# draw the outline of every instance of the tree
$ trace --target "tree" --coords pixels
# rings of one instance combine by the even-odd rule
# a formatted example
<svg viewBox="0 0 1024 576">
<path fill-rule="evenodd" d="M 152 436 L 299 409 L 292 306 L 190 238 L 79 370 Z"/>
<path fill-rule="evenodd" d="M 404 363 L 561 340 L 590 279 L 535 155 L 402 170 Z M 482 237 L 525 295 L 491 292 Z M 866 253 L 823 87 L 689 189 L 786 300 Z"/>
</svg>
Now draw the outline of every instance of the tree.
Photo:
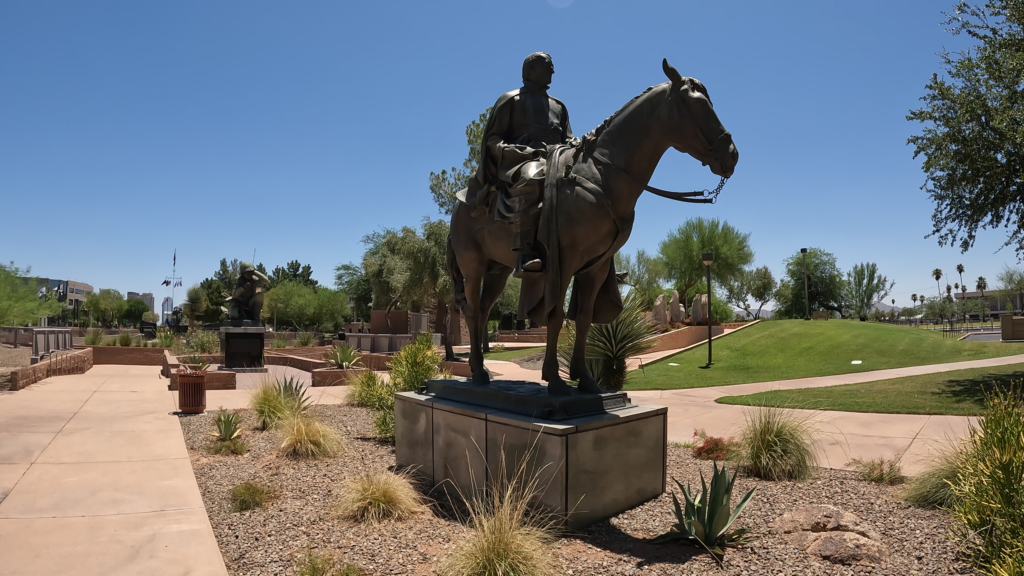
<svg viewBox="0 0 1024 576">
<path fill-rule="evenodd" d="M 918 296 L 915 292 L 913 295 L 912 293 L 911 299 L 914 304 L 915 308 L 918 300 Z"/>
<path fill-rule="evenodd" d="M 617 272 L 626 274 L 624 284 L 637 291 L 640 298 L 639 304 L 646 311 L 651 310 L 658 295 L 664 293 L 664 288 L 661 283 L 661 279 L 665 274 L 664 262 L 658 257 L 649 255 L 643 248 L 636 250 L 635 256 L 619 252 L 615 254 L 615 267 Z"/>
<path fill-rule="evenodd" d="M 747 290 L 753 300 L 759 303 L 757 311 L 754 315 L 754 319 L 759 319 L 763 306 L 774 298 L 777 290 L 778 284 L 771 271 L 767 266 L 762 266 L 752 271 L 747 278 Z"/>
<path fill-rule="evenodd" d="M 832 311 L 845 318 L 844 296 L 845 288 L 844 276 L 838 267 L 835 256 L 818 248 L 810 248 L 806 254 L 808 285 L 808 298 L 811 310 Z M 774 315 L 783 318 L 803 318 L 805 313 L 803 253 L 797 252 L 785 261 L 785 277 L 780 281 L 776 299 L 779 306 Z"/>
<path fill-rule="evenodd" d="M 937 292 L 941 298 L 941 288 L 939 282 L 944 274 L 941 269 L 935 268 L 932 273 L 932 277 L 936 280 L 937 284 Z"/>
<path fill-rule="evenodd" d="M 205 292 L 199 284 L 194 284 L 187 290 L 182 312 L 189 317 L 189 327 L 191 331 L 196 325 L 196 318 L 201 315 L 206 311 L 208 304 Z"/>
<path fill-rule="evenodd" d="M 49 293 L 39 296 L 37 281 L 23 278 L 30 274 L 30 268 L 19 269 L 12 262 L 6 266 L 0 263 L 0 326 L 15 326 L 26 325 L 39 322 L 41 318 L 58 315 L 62 306 L 56 299 L 54 293 Z"/>
<path fill-rule="evenodd" d="M 152 312 L 150 306 L 143 300 L 135 298 L 126 300 L 124 308 L 120 316 L 121 322 L 135 327 L 139 326 L 146 312 Z"/>
<path fill-rule="evenodd" d="M 460 190 L 467 187 L 468 181 L 476 172 L 480 157 L 484 131 L 491 108 L 487 108 L 476 120 L 470 122 L 466 127 L 465 132 L 467 143 L 469 149 L 467 157 L 463 162 L 462 168 L 453 167 L 449 170 L 442 170 L 439 174 L 431 172 L 429 176 L 429 188 L 434 200 L 442 214 L 450 215 L 455 207 L 456 199 L 456 193 Z"/>
<path fill-rule="evenodd" d="M 737 280 L 752 261 L 754 256 L 749 244 L 750 234 L 743 234 L 726 222 L 699 217 L 688 220 L 659 244 L 659 255 L 665 266 L 665 275 L 673 284 L 684 302 L 690 302 L 692 298 L 691 290 L 707 275 L 701 257 L 703 252 L 714 252 L 714 262 L 711 267 L 712 277 L 718 285 L 727 285 Z"/>
<path fill-rule="evenodd" d="M 933 74 L 923 97 L 924 106 L 909 113 L 907 120 L 923 123 L 922 131 L 907 141 L 915 147 L 915 158 L 923 154 L 926 179 L 922 187 L 935 203 L 932 237 L 937 235 L 939 246 L 957 244 L 963 253 L 973 246 L 978 229 L 1006 227 L 1009 234 L 1004 246 L 1014 246 L 1019 258 L 1024 250 L 1024 194 L 1021 175 L 1024 171 L 1024 92 L 1021 87 L 1024 80 L 1024 9 L 1020 0 L 987 0 L 982 6 L 959 1 L 945 22 L 954 36 L 964 34 L 977 42 L 972 48 L 954 53 L 943 51 L 940 55 L 944 77 Z"/>
<path fill-rule="evenodd" d="M 500 321 L 501 317 L 507 314 L 515 314 L 518 310 L 521 288 L 521 280 L 510 276 L 501 294 L 493 306 L 489 320 L 495 320 Z"/>
<path fill-rule="evenodd" d="M 233 259 L 229 263 L 226 258 L 221 258 L 218 270 L 214 274 L 213 278 L 219 281 L 222 286 L 228 290 L 233 290 L 238 279 L 240 262 L 237 258 Z"/>
<path fill-rule="evenodd" d="M 92 320 L 100 323 L 105 327 L 109 328 L 115 326 L 118 318 L 120 318 L 126 305 L 123 295 L 118 290 L 108 289 L 104 288 L 94 292 L 86 297 L 84 307 L 89 313 Z"/>
<path fill-rule="evenodd" d="M 960 280 L 959 284 L 963 285 L 963 279 L 962 277 L 965 270 L 964 266 L 961 264 L 957 264 L 956 269 L 958 273 Z"/>
<path fill-rule="evenodd" d="M 290 326 L 298 330 L 304 330 L 310 326 L 316 304 L 316 293 L 313 288 L 300 282 L 285 280 L 266 292 L 264 306 L 276 330 L 278 326 Z"/>
<path fill-rule="evenodd" d="M 348 297 L 343 291 L 330 289 L 322 286 L 315 289 L 315 295 L 312 312 L 309 321 L 309 327 L 322 332 L 334 332 L 340 330 L 346 319 L 351 316 L 351 311 L 348 305 Z"/>
<path fill-rule="evenodd" d="M 287 263 L 285 267 L 277 266 L 269 276 L 268 287 L 269 290 L 284 282 L 296 282 L 314 288 L 318 285 L 318 282 L 312 278 L 312 272 L 310 264 L 303 265 L 298 260 L 294 260 Z M 235 287 L 232 283 L 231 288 Z"/>
<path fill-rule="evenodd" d="M 999 289 L 1008 295 L 1017 295 L 1019 300 L 1020 294 L 1024 292 L 1024 270 L 1004 266 L 1003 270 L 998 274 L 997 279 L 999 283 Z M 1017 305 L 1015 301 L 1009 309 L 1015 310 Z"/>
<path fill-rule="evenodd" d="M 981 297 L 984 298 L 984 293 L 988 288 L 987 279 L 983 276 L 979 276 L 976 282 L 976 288 L 980 293 Z"/>
<path fill-rule="evenodd" d="M 362 267 L 353 263 L 338 265 L 335 269 L 335 284 L 336 288 L 346 293 L 351 300 L 356 319 L 369 320 L 373 294 L 373 290 L 370 281 L 364 273 Z"/>
</svg>

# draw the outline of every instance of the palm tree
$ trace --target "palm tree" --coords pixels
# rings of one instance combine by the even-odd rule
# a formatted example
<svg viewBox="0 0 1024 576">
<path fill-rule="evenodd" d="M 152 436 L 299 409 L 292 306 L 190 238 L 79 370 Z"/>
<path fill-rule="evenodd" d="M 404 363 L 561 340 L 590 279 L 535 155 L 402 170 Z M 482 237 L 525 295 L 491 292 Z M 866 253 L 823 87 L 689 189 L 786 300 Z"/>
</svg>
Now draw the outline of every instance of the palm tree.
<svg viewBox="0 0 1024 576">
<path fill-rule="evenodd" d="M 941 297 L 941 288 L 939 282 L 944 274 L 941 269 L 935 268 L 932 273 L 933 278 L 937 281 L 937 288 L 939 296 Z"/>
<path fill-rule="evenodd" d="M 984 298 L 984 291 L 988 289 L 988 286 L 986 278 L 982 276 L 979 276 L 976 282 L 976 289 L 981 293 L 981 297 Z"/>
<path fill-rule="evenodd" d="M 960 284 L 963 284 L 962 276 L 965 270 L 964 266 L 961 264 L 957 264 L 956 269 L 960 277 Z"/>
<path fill-rule="evenodd" d="M 918 300 L 918 296 L 915 292 L 911 297 L 912 301 L 916 308 L 916 305 Z"/>
<path fill-rule="evenodd" d="M 948 284 L 946 286 L 947 297 L 951 297 L 952 290 L 952 286 Z"/>
</svg>

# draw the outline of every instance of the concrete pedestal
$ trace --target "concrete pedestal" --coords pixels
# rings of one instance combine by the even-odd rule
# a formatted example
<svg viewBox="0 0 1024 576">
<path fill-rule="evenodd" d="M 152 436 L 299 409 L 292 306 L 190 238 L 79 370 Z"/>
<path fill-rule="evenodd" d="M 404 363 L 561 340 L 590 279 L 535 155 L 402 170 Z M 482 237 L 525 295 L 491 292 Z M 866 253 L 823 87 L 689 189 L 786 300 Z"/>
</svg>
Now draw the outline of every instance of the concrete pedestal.
<svg viewBox="0 0 1024 576">
<path fill-rule="evenodd" d="M 224 356 L 224 367 L 231 369 L 249 369 L 260 368 L 264 367 L 263 354 L 266 328 L 262 326 L 221 326 L 220 330 L 221 338 L 221 350 Z"/>
<path fill-rule="evenodd" d="M 412 392 L 396 393 L 395 414 L 396 460 L 399 465 L 412 466 L 433 486 L 455 486 L 466 496 L 477 493 L 500 474 L 502 452 L 505 456 L 505 469 L 511 472 L 526 457 L 531 469 L 539 472 L 539 487 L 544 490 L 539 502 L 543 507 L 562 518 L 570 528 L 579 528 L 619 514 L 662 494 L 666 486 L 667 409 L 663 407 L 628 406 L 615 411 L 555 421 L 537 418 Z"/>
</svg>

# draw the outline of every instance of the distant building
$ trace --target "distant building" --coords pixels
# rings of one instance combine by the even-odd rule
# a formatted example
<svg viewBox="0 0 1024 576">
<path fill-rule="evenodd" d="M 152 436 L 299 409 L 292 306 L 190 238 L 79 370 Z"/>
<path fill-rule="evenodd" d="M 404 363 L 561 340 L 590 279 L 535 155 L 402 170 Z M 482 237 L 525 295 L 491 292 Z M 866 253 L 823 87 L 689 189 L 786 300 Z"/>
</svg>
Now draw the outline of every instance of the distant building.
<svg viewBox="0 0 1024 576">
<path fill-rule="evenodd" d="M 70 311 L 66 316 L 67 320 L 78 320 L 79 310 L 82 310 L 87 296 L 95 290 L 91 285 L 75 281 L 56 279 L 32 277 L 22 277 L 21 280 L 26 283 L 33 283 L 41 294 L 56 294 L 59 301 L 64 304 L 64 308 Z"/>
<path fill-rule="evenodd" d="M 149 307 L 151 311 L 155 311 L 155 299 L 152 293 L 140 293 L 128 291 L 126 298 L 129 299 L 139 299 L 144 301 Z"/>
<path fill-rule="evenodd" d="M 171 297 L 165 297 L 162 302 L 161 311 L 161 324 L 166 324 L 173 310 L 173 301 Z"/>
</svg>

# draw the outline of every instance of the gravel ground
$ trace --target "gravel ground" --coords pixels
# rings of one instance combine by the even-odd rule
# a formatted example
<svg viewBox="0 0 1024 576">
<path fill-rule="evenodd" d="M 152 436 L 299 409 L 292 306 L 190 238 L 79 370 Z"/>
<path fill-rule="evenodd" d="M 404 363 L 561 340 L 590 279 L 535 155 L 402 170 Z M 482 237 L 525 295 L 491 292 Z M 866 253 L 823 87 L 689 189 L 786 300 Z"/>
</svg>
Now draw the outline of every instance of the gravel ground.
<svg viewBox="0 0 1024 576">
<path fill-rule="evenodd" d="M 5 391 L 9 390 L 10 382 L 10 373 L 14 368 L 30 366 L 31 351 L 31 347 L 21 346 L 16 349 L 9 345 L 0 345 L 0 391 Z"/>
<path fill-rule="evenodd" d="M 538 352 L 510 360 L 512 362 L 525 369 L 536 370 L 542 370 L 545 353 L 543 350 Z"/>
<path fill-rule="evenodd" d="M 948 537 L 948 516 L 943 512 L 919 510 L 900 503 L 895 488 L 861 482 L 851 472 L 820 470 L 812 481 L 801 483 L 774 483 L 739 477 L 734 492 L 734 501 L 753 486 L 758 490 L 736 525 L 749 527 L 762 538 L 745 547 L 727 551 L 724 568 L 719 570 L 708 556 L 696 554 L 692 548 L 675 545 L 653 546 L 644 540 L 665 531 L 673 522 L 669 494 L 616 517 L 559 539 L 556 550 L 565 574 L 693 575 L 702 574 L 747 575 L 819 575 L 880 574 L 886 575 L 975 574 L 957 555 L 956 545 Z M 274 456 L 278 436 L 272 432 L 246 431 L 243 438 L 251 450 L 244 456 L 210 456 L 204 449 L 213 428 L 212 414 L 180 418 L 203 499 L 231 575 L 294 574 L 294 560 L 310 548 L 359 565 L 369 574 L 432 574 L 466 528 L 454 521 L 448 504 L 436 502 L 431 511 L 412 521 L 368 526 L 341 520 L 331 513 L 340 482 L 364 468 L 386 468 L 394 463 L 393 448 L 371 440 L 372 418 L 368 410 L 344 406 L 317 406 L 314 413 L 344 433 L 348 450 L 336 458 L 320 462 L 301 462 Z M 891 561 L 877 568 L 836 566 L 791 547 L 767 528 L 770 523 L 789 509 L 808 504 L 828 504 L 853 512 L 875 528 L 892 551 Z M 230 488 L 246 480 L 270 484 L 276 495 L 266 508 L 242 513 L 230 512 Z M 709 474 L 711 463 L 692 459 L 687 449 L 669 446 L 669 473 L 680 481 L 699 484 L 699 471 Z M 247 426 L 252 425 L 247 413 L 242 411 Z"/>
</svg>

